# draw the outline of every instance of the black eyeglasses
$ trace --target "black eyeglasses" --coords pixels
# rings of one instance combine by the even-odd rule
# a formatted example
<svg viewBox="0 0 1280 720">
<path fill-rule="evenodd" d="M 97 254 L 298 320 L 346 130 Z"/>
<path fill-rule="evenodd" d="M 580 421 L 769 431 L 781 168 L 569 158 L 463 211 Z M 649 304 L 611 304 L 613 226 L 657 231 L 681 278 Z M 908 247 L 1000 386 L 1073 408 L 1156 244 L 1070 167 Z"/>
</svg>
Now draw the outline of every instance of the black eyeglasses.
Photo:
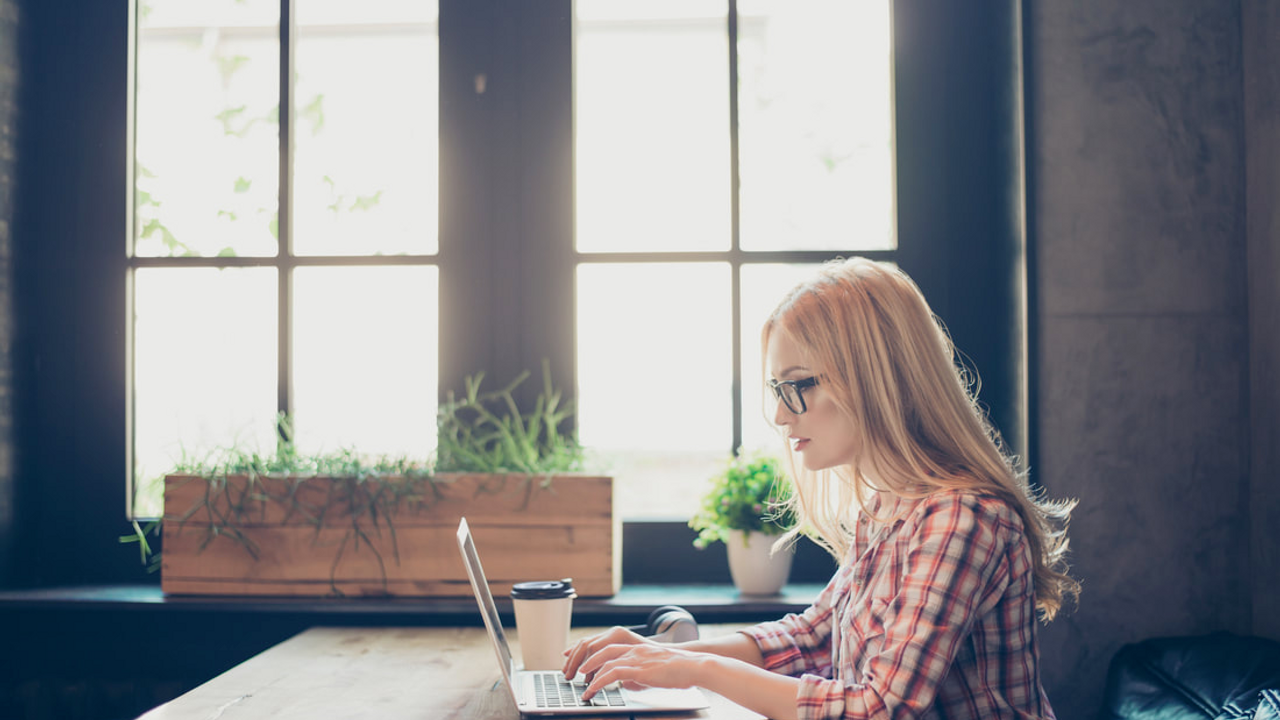
<svg viewBox="0 0 1280 720">
<path fill-rule="evenodd" d="M 776 397 L 784 403 L 790 412 L 796 415 L 802 415 L 808 410 L 802 392 L 817 385 L 819 380 L 815 377 L 810 377 L 805 379 L 786 381 L 781 381 L 772 380 L 768 381 L 768 387 L 772 390 Z"/>
</svg>

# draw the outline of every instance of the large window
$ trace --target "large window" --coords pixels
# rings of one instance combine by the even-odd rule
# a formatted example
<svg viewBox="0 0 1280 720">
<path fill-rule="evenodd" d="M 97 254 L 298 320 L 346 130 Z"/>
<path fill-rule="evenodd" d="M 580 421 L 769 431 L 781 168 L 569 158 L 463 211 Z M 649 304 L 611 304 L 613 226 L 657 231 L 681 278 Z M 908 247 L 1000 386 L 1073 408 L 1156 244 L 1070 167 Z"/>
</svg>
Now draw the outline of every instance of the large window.
<svg viewBox="0 0 1280 720">
<path fill-rule="evenodd" d="M 619 477 L 622 513 L 631 518 L 687 518 L 708 476 L 737 447 L 776 447 L 762 404 L 759 326 L 783 291 L 816 263 L 853 252 L 896 261 L 889 3 L 828 0 L 596 0 L 511 6 L 531 22 L 495 20 L 459 1 L 430 1 L 246 0 L 195 4 L 177 0 L 138 0 L 135 46 L 134 216 L 130 247 L 132 474 L 138 515 L 160 512 L 159 476 L 174 463 L 231 445 L 269 451 L 277 413 L 292 413 L 301 450 L 353 448 L 370 454 L 430 455 L 436 398 L 458 375 L 537 367 L 536 334 L 568 347 L 556 358 L 578 394 L 580 437 Z M 531 287 L 538 281 L 571 285 L 570 303 L 540 302 Z M 528 187 L 565 184 L 552 202 L 529 201 Z M 524 217 L 558 216 L 543 232 L 530 230 Z M 454 67 L 466 73 L 463 83 L 440 75 Z M 540 122 L 542 135 L 512 142 Z M 525 51 L 544 59 L 527 71 Z"/>
<path fill-rule="evenodd" d="M 136 580 L 138 563 L 113 540 L 130 529 L 119 511 L 139 453 L 126 457 L 136 432 L 192 428 L 197 419 L 147 420 L 147 397 L 173 408 L 182 392 L 207 397 L 209 436 L 271 439 L 269 422 L 282 407 L 296 411 L 299 441 L 325 447 L 425 433 L 411 448 L 429 448 L 435 399 L 480 369 L 497 380 L 550 361 L 558 386 L 580 389 L 583 436 L 604 443 L 618 409 L 592 400 L 592 382 L 610 370 L 588 364 L 583 293 L 616 274 L 678 264 L 706 278 L 697 313 L 730 317 L 705 331 L 730 343 L 706 364 L 720 368 L 713 377 L 672 377 L 643 405 L 668 408 L 651 456 L 697 444 L 698 463 L 772 436 L 759 420 L 758 324 L 792 271 L 836 255 L 862 252 L 897 262 L 915 278 L 982 379 L 981 400 L 1016 451 L 1027 452 L 1028 383 L 1023 188 L 1020 2 L 892 1 L 891 113 L 872 112 L 864 83 L 884 82 L 809 54 L 829 50 L 872 53 L 873 21 L 834 14 L 786 64 L 799 69 L 782 75 L 749 53 L 754 16 L 778 17 L 778 32 L 808 20 L 777 15 L 792 3 L 756 6 L 746 1 L 690 12 L 691 0 L 652 1 L 647 18 L 617 5 L 612 20 L 569 0 L 439 0 L 437 20 L 422 3 L 345 3 L 321 22 L 311 0 L 136 0 L 129 2 L 27 3 L 22 65 L 34 74 L 22 86 L 13 259 L 17 330 L 13 339 L 19 579 L 26 584 Z M 613 221 L 619 235 L 653 217 L 668 219 L 649 248 L 620 250 L 587 247 L 591 191 L 579 177 L 589 119 L 575 113 L 575 76 L 587 73 L 574 37 L 645 23 L 673 31 L 702 25 L 719 46 L 721 140 L 708 141 L 728 166 L 705 190 L 727 195 L 717 248 L 695 250 L 664 240 L 687 223 L 636 196 Z M 830 143 L 815 130 L 847 124 L 838 113 L 801 134 L 778 132 L 790 118 L 814 118 L 813 100 L 836 101 L 847 89 L 866 123 L 892 121 L 892 168 L 846 165 L 828 176 L 795 149 Z M 307 145 L 343 136 L 339 95 L 305 66 L 309 26 L 333 45 L 320 53 L 342 71 L 382 59 L 390 70 L 354 73 L 344 81 L 367 128 L 354 155 L 324 162 L 336 171 L 305 179 Z M 683 524 L 629 522 L 629 581 L 675 582 L 704 576 Z M 225 64 L 202 65 L 169 90 L 154 88 L 180 51 L 216 47 L 219 38 L 237 38 Z M 678 474 L 651 473 L 647 496 L 660 499 L 704 482 L 697 468 Z M 230 178 L 198 158 L 229 159 L 228 131 L 267 154 L 241 163 Z M 765 87 L 782 114 L 752 123 L 750 83 Z M 823 242 L 813 227 L 844 228 L 819 210 L 868 223 L 844 239 Z M 754 137 L 762 127 L 792 144 L 763 166 Z M 887 142 L 886 135 L 818 157 L 833 161 L 873 154 Z M 146 43 L 184 34 L 149 78 Z M 659 193 L 682 181 L 687 168 L 675 161 L 642 191 Z M 682 414 L 686 396 L 703 403 L 703 391 L 726 397 L 708 416 Z M 197 109 L 185 91 L 198 84 L 205 108 L 193 128 L 166 119 Z M 164 455 L 197 447 L 190 434 L 153 440 Z M 385 288 L 355 292 L 357 270 L 388 274 Z M 217 417 L 218 407 L 264 416 L 256 428 Z M 887 217 L 855 209 L 879 192 L 892 199 Z M 855 195 L 839 189 L 888 172 L 892 182 Z M 777 92 L 826 88 L 790 111 Z M 620 154 L 649 135 L 643 126 L 613 139 Z M 827 201 L 804 178 L 838 176 Z M 629 518 L 677 514 L 664 502 L 649 510 L 622 509 Z M 643 50 L 655 72 L 670 49 L 665 42 Z M 622 323 L 631 303 L 619 289 L 608 297 Z M 176 194 L 164 190 L 165 175 L 197 184 Z M 666 281 L 644 288 L 653 297 L 684 292 Z M 417 61 L 391 57 L 411 34 Z M 241 74 L 260 61 L 273 67 L 252 82 Z M 169 248 L 162 228 L 199 255 Z M 785 239 L 805 244 L 772 250 L 755 244 Z M 366 35 L 364 50 L 349 49 L 343 35 Z M 301 356 L 324 352 L 310 378 Z M 157 331 L 163 339 L 148 359 L 143 342 Z M 282 77 L 293 78 L 292 100 L 281 103 Z M 153 146 L 168 133 L 185 134 L 162 151 Z M 319 205 L 326 209 L 319 224 L 303 217 Z M 665 114 L 689 115 L 682 97 Z M 182 207 L 195 208 L 190 223 L 174 215 Z M 627 381 L 659 376 L 646 367 Z M 366 183 L 400 177 L 396 188 Z M 354 278 L 332 284 L 329 271 Z"/>
<path fill-rule="evenodd" d="M 438 372 L 437 11 L 434 0 L 381 0 L 374 2 L 247 0 L 193 3 L 182 0 L 139 0 L 136 16 L 133 219 L 128 258 L 131 328 L 131 469 L 137 515 L 158 515 L 161 501 L 158 479 L 179 460 L 197 460 L 220 448 L 273 452 L 278 412 L 293 415 L 295 440 L 301 451 L 356 449 L 365 453 L 426 457 L 432 449 Z"/>
<path fill-rule="evenodd" d="M 763 417 L 759 333 L 762 322 L 786 289 L 817 263 L 839 254 L 859 253 L 894 259 L 889 2 L 856 3 L 822 0 L 652 2 L 648 0 L 578 0 L 575 4 L 576 253 L 578 366 L 583 440 L 613 460 L 627 513 L 648 517 L 688 517 L 710 475 L 735 447 L 779 449 L 779 441 Z"/>
</svg>

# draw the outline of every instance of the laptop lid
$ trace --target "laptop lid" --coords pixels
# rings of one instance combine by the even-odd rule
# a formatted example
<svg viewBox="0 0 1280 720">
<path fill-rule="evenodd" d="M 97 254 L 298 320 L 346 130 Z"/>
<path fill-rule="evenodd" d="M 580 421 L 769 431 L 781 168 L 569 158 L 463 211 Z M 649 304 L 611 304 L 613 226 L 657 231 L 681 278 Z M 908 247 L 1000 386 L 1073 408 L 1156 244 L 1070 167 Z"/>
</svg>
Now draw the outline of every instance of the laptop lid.
<svg viewBox="0 0 1280 720">
<path fill-rule="evenodd" d="M 513 657 L 502 624 L 467 523 L 466 519 L 462 517 L 457 532 L 457 539 L 466 570 L 486 628 L 497 657 L 507 686 L 513 700 L 517 700 L 512 677 L 515 669 Z"/>
</svg>

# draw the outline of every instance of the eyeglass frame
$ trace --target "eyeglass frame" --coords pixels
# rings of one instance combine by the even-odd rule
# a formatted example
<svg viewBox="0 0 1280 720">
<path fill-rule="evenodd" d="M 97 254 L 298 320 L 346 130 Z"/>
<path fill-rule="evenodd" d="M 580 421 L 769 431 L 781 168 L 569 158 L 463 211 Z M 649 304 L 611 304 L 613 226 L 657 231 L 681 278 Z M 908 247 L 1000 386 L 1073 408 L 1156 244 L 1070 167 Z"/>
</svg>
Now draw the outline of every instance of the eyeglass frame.
<svg viewBox="0 0 1280 720">
<path fill-rule="evenodd" d="M 804 390 L 817 386 L 819 382 L 816 375 L 805 379 L 783 381 L 771 380 L 767 381 L 767 387 L 772 390 L 776 398 L 783 403 L 793 415 L 803 415 L 807 410 L 807 404 L 804 398 Z M 800 408 L 796 410 L 781 390 L 781 386 L 792 386 L 799 401 Z"/>
</svg>

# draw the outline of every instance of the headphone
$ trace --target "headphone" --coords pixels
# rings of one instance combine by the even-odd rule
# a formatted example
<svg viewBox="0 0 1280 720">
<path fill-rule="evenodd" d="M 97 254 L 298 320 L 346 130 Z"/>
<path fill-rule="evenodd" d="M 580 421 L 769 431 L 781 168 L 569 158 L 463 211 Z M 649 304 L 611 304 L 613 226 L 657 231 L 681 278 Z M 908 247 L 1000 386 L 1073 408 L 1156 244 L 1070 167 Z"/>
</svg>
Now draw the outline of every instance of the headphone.
<svg viewBox="0 0 1280 720">
<path fill-rule="evenodd" d="M 659 607 L 651 612 L 646 623 L 642 625 L 634 626 L 627 628 L 632 631 L 660 642 L 681 642 L 699 639 L 699 631 L 696 622 L 691 613 L 681 607 L 668 605 Z"/>
</svg>

